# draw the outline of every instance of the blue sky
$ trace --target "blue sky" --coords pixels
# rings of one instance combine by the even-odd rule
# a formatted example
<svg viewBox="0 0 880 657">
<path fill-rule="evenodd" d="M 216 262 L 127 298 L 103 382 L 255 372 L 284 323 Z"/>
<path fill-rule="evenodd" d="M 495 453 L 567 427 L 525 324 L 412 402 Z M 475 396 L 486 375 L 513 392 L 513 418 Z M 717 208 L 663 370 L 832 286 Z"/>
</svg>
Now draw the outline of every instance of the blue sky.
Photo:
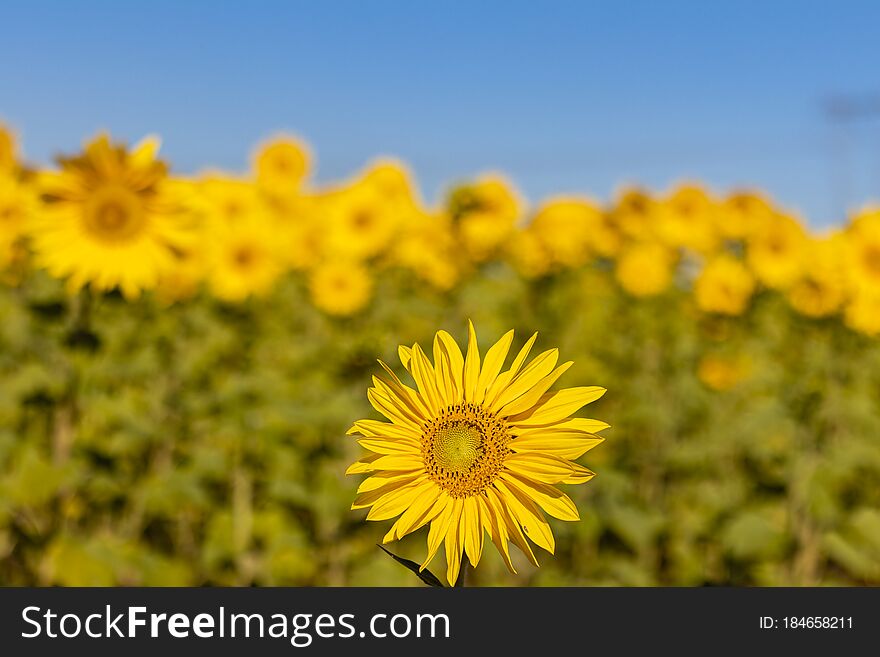
<svg viewBox="0 0 880 657">
<path fill-rule="evenodd" d="M 685 178 L 700 178 L 720 191 L 741 185 L 759 186 L 818 226 L 839 220 L 843 205 L 857 206 L 880 195 L 880 117 L 834 127 L 823 113 L 823 101 L 833 95 L 880 97 L 880 3 L 791 1 L 685 2 L 341 2 L 51 2 L 37 0 L 0 6 L 0 117 L 20 131 L 29 160 L 44 163 L 56 152 L 75 150 L 84 138 L 104 128 L 129 141 L 151 132 L 163 136 L 163 152 L 180 172 L 212 166 L 243 170 L 252 144 L 277 131 L 292 131 L 304 137 L 317 153 L 319 181 L 349 176 L 376 155 L 396 155 L 411 164 L 429 200 L 455 180 L 487 170 L 505 171 L 532 202 L 556 193 L 582 193 L 606 200 L 622 182 L 639 182 L 658 190 Z"/>
</svg>

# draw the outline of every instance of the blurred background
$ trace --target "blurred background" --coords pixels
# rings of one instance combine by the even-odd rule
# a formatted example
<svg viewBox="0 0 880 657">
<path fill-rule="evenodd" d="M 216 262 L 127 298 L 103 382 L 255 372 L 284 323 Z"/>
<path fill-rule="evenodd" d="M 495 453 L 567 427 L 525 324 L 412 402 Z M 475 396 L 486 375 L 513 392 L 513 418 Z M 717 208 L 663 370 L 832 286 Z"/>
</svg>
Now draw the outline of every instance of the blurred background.
<svg viewBox="0 0 880 657">
<path fill-rule="evenodd" d="M 880 585 L 880 211 L 880 89 L 876 2 L 781 2 L 708 6 L 699 2 L 549 3 L 190 3 L 34 2 L 3 5 L 0 70 L 0 585 L 418 585 L 417 580 L 374 547 L 389 527 L 349 510 L 359 478 L 342 475 L 361 452 L 345 431 L 356 418 L 373 417 L 365 396 L 378 356 L 391 363 L 399 344 L 425 343 L 442 327 L 463 341 L 467 318 L 474 320 L 484 348 L 512 327 L 520 345 L 531 333 L 575 363 L 562 383 L 608 387 L 589 415 L 611 423 L 606 442 L 581 460 L 599 475 L 586 486 L 570 487 L 583 521 L 553 524 L 559 551 L 511 576 L 488 550 L 472 582 L 486 585 Z M 127 216 L 94 210 L 107 180 L 141 204 Z M 390 549 L 421 562 L 424 530 Z"/>
</svg>

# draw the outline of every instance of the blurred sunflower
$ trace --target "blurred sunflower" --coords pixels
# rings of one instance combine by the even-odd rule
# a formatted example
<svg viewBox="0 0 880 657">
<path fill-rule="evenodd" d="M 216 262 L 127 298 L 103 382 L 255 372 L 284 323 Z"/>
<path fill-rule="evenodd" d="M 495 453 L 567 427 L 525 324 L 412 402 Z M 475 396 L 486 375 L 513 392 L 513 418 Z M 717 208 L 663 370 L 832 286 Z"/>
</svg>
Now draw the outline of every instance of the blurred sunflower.
<svg viewBox="0 0 880 657">
<path fill-rule="evenodd" d="M 686 248 L 703 255 L 711 255 L 719 245 L 719 237 L 716 227 L 714 202 L 702 187 L 692 184 L 685 184 L 675 189 L 659 206 L 657 228 L 660 239 L 669 246 Z"/>
<path fill-rule="evenodd" d="M 524 364 L 538 334 L 532 335 L 506 371 L 501 372 L 514 336 L 510 330 L 487 352 L 482 365 L 474 327 L 470 325 L 466 356 L 445 330 L 434 336 L 433 364 L 418 345 L 399 347 L 400 360 L 416 382 L 416 390 L 401 382 L 388 365 L 380 361 L 389 378 L 374 377 L 368 394 L 371 404 L 391 422 L 357 420 L 348 432 L 362 436 L 358 442 L 372 453 L 349 467 L 347 474 L 372 473 L 360 486 L 352 509 L 370 508 L 367 520 L 386 520 L 400 516 L 385 536 L 384 543 L 398 539 L 430 523 L 424 569 L 444 544 L 450 585 L 458 579 L 463 555 L 476 567 L 480 559 L 487 532 L 511 571 L 515 572 L 507 542 L 512 541 L 535 565 L 539 565 L 527 539 L 553 554 L 556 542 L 543 512 L 562 520 L 579 520 L 577 508 L 554 484 L 587 482 L 595 473 L 572 461 L 604 440 L 594 434 L 609 425 L 601 421 L 568 417 L 606 392 L 602 387 L 581 387 L 549 392 L 550 388 L 572 363 L 568 361 L 557 367 L 558 349 L 548 350 Z"/>
<path fill-rule="evenodd" d="M 12 247 L 25 232 L 28 224 L 36 215 L 37 207 L 37 199 L 34 190 L 14 176 L 0 173 L 0 240 L 1 250 L 10 255 L 13 251 Z M 0 267 L 4 266 L 4 258 L 0 255 Z"/>
<path fill-rule="evenodd" d="M 16 163 L 16 149 L 17 147 L 15 138 L 12 132 L 4 125 L 0 123 L 0 172 L 8 171 L 14 168 Z"/>
<path fill-rule="evenodd" d="M 624 188 L 618 195 L 610 211 L 614 223 L 624 236 L 634 239 L 644 241 L 653 236 L 656 226 L 655 222 L 658 204 L 647 192 L 634 188 Z"/>
<path fill-rule="evenodd" d="M 661 244 L 648 242 L 633 245 L 627 248 L 619 257 L 615 266 L 615 275 L 622 288 L 633 296 L 640 297 L 654 296 L 663 292 L 668 288 L 672 280 L 675 261 L 675 255 L 671 250 Z"/>
<path fill-rule="evenodd" d="M 844 245 L 845 255 L 845 264 L 849 281 L 855 289 L 871 292 L 880 292 L 880 220 L 874 220 L 870 214 L 863 214 L 855 220 L 847 232 Z"/>
<path fill-rule="evenodd" d="M 736 386 L 748 376 L 750 368 L 748 361 L 741 356 L 735 356 L 716 354 L 707 354 L 700 359 L 697 370 L 697 375 L 700 381 L 708 388 L 719 392 L 729 390 Z"/>
<path fill-rule="evenodd" d="M 456 250 L 458 246 L 453 235 L 449 217 L 445 215 L 433 216 L 420 211 L 409 215 L 392 245 L 392 262 L 405 268 L 436 289 L 448 292 L 458 281 L 461 273 Z"/>
<path fill-rule="evenodd" d="M 397 230 L 401 216 L 394 206 L 386 203 L 374 187 L 359 183 L 332 198 L 328 203 L 326 230 L 328 252 L 346 259 L 363 260 L 379 255 L 389 247 Z"/>
<path fill-rule="evenodd" d="M 309 274 L 309 289 L 312 302 L 317 308 L 330 315 L 341 317 L 354 315 L 366 307 L 372 295 L 373 281 L 368 271 L 362 264 L 352 261 L 333 260 L 320 265 Z"/>
<path fill-rule="evenodd" d="M 807 236 L 799 222 L 791 216 L 775 213 L 757 222 L 747 240 L 746 261 L 758 280 L 768 287 L 776 289 L 784 289 L 790 286 L 802 272 L 804 251 L 807 246 Z"/>
<path fill-rule="evenodd" d="M 54 276 L 67 279 L 70 290 L 76 290 L 88 284 L 99 290 L 119 288 L 127 298 L 137 297 L 143 290 L 155 287 L 161 275 L 173 266 L 176 247 L 189 237 L 188 223 L 180 214 L 176 198 L 166 185 L 167 166 L 155 157 L 159 146 L 156 139 L 146 139 L 129 152 L 124 145 L 111 143 L 107 136 L 102 135 L 86 145 L 82 155 L 59 158 L 61 172 L 41 174 L 40 187 L 47 207 L 32 224 L 32 242 L 37 261 Z"/>
<path fill-rule="evenodd" d="M 858 290 L 846 306 L 844 313 L 844 322 L 850 329 L 868 336 L 875 336 L 880 335 L 880 290 Z"/>
<path fill-rule="evenodd" d="M 530 226 L 527 230 L 517 230 L 508 242 L 507 253 L 510 261 L 518 273 L 525 278 L 530 279 L 539 278 L 546 275 L 550 272 L 553 260 L 544 243 Z"/>
<path fill-rule="evenodd" d="M 745 240 L 757 226 L 770 220 L 773 210 L 768 200 L 758 193 L 749 191 L 732 192 L 724 201 L 715 216 L 717 229 L 723 238 L 731 240 Z"/>
<path fill-rule="evenodd" d="M 204 223 L 233 225 L 240 222 L 251 221 L 264 216 L 266 209 L 254 186 L 245 181 L 231 178 L 218 173 L 210 173 L 201 178 L 194 186 L 197 192 L 194 203 Z"/>
<path fill-rule="evenodd" d="M 585 263 L 590 253 L 590 244 L 596 234 L 594 230 L 598 222 L 597 216 L 601 211 L 593 204 L 584 200 L 572 198 L 557 198 L 549 201 L 536 212 L 529 227 L 553 263 L 568 267 L 576 267 Z"/>
<path fill-rule="evenodd" d="M 787 292 L 787 297 L 792 307 L 805 316 L 816 318 L 830 315 L 838 311 L 845 301 L 847 294 L 842 258 L 843 250 L 841 246 L 843 239 L 840 234 L 820 240 L 813 240 L 805 250 L 805 257 L 808 264 Z"/>
<path fill-rule="evenodd" d="M 279 136 L 259 146 L 253 156 L 253 161 L 252 165 L 258 188 L 272 196 L 284 196 L 295 194 L 299 191 L 302 182 L 308 173 L 311 159 L 308 149 L 299 139 L 291 136 Z"/>
<path fill-rule="evenodd" d="M 496 254 L 505 242 L 512 234 L 521 210 L 521 203 L 512 185 L 500 176 L 488 175 L 471 184 L 462 186 L 453 191 L 448 202 L 450 214 L 456 222 L 459 236 L 467 254 L 476 262 L 483 262 Z"/>
<path fill-rule="evenodd" d="M 363 175 L 362 180 L 363 184 L 374 188 L 386 203 L 392 204 L 402 211 L 412 211 L 418 207 L 418 200 L 415 187 L 410 172 L 404 164 L 390 159 L 382 159 L 372 164 Z"/>
<path fill-rule="evenodd" d="M 755 288 L 755 283 L 751 273 L 741 262 L 727 255 L 719 255 L 712 259 L 698 276 L 694 286 L 694 294 L 697 306 L 703 311 L 729 315 L 741 315 L 746 308 Z"/>
<path fill-rule="evenodd" d="M 205 237 L 207 244 L 206 262 L 208 283 L 212 291 L 218 298 L 228 301 L 240 301 L 252 295 L 259 296 L 266 294 L 284 270 L 283 262 L 275 232 L 270 225 L 260 220 L 250 219 L 233 224 L 220 224 L 210 227 Z"/>
</svg>

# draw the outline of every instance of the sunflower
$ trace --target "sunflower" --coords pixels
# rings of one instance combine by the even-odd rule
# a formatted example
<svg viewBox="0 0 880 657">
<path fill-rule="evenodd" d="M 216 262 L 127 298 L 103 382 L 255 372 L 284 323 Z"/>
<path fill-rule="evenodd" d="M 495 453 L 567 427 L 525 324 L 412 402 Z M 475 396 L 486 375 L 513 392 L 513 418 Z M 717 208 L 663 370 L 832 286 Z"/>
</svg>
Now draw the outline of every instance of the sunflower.
<svg viewBox="0 0 880 657">
<path fill-rule="evenodd" d="M 36 215 L 37 205 L 36 195 L 31 187 L 19 181 L 17 177 L 0 173 L 0 243 L 10 249 L 24 233 L 28 222 Z M 0 268 L 4 260 L 0 258 Z"/>
<path fill-rule="evenodd" d="M 259 146 L 253 156 L 253 168 L 256 179 L 257 185 L 261 190 L 272 196 L 284 196 L 297 193 L 303 180 L 308 173 L 311 159 L 308 149 L 300 140 L 291 136 L 279 136 Z"/>
<path fill-rule="evenodd" d="M 846 301 L 847 291 L 842 248 L 843 238 L 839 233 L 830 237 L 811 241 L 805 252 L 807 264 L 800 275 L 787 292 L 788 300 L 792 307 L 802 315 L 815 318 L 827 316 L 836 313 Z"/>
<path fill-rule="evenodd" d="M 578 510 L 570 498 L 553 485 L 584 483 L 595 473 L 572 461 L 604 440 L 594 434 L 609 426 L 601 421 L 568 417 L 582 407 L 604 395 L 603 387 L 579 387 L 550 392 L 550 387 L 573 364 L 569 361 L 557 367 L 558 349 L 551 349 L 524 364 L 538 334 L 529 339 L 506 371 L 501 372 L 513 339 L 513 330 L 505 334 L 481 359 L 474 327 L 470 324 L 466 356 L 446 331 L 437 332 L 433 346 L 433 364 L 418 344 L 399 347 L 400 359 L 416 383 L 416 389 L 405 384 L 380 360 L 389 378 L 374 377 L 367 398 L 390 422 L 359 420 L 349 430 L 371 454 L 351 465 L 346 474 L 371 473 L 360 486 L 352 509 L 371 508 L 366 519 L 379 521 L 399 517 L 383 539 L 388 543 L 429 524 L 427 557 L 422 564 L 423 570 L 444 544 L 449 584 L 456 582 L 464 554 L 475 567 L 479 562 L 487 532 L 509 569 L 515 573 L 508 543 L 513 541 L 536 567 L 538 563 L 528 540 L 553 554 L 556 543 L 544 513 L 562 520 L 579 520 Z"/>
<path fill-rule="evenodd" d="M 759 281 L 770 288 L 783 290 L 789 287 L 801 273 L 803 265 L 803 254 L 808 245 L 807 235 L 799 222 L 791 216 L 776 213 L 758 220 L 747 240 L 746 257 L 748 265 Z"/>
<path fill-rule="evenodd" d="M 591 202 L 575 198 L 558 198 L 549 201 L 537 211 L 530 225 L 530 229 L 553 261 L 564 266 L 574 267 L 584 264 L 590 252 L 590 244 L 594 237 L 599 209 Z"/>
<path fill-rule="evenodd" d="M 631 246 L 624 251 L 616 262 L 615 275 L 622 288 L 630 294 L 637 297 L 655 296 L 665 291 L 671 284 L 674 271 L 675 255 L 670 249 L 661 244 L 648 242 Z"/>
<path fill-rule="evenodd" d="M 741 262 L 728 255 L 719 255 L 708 263 L 695 281 L 694 293 L 697 306 L 703 311 L 728 315 L 739 315 L 743 313 L 755 289 L 755 283 L 751 273 Z"/>
<path fill-rule="evenodd" d="M 846 306 L 844 314 L 844 322 L 852 330 L 868 336 L 875 336 L 880 335 L 880 291 L 863 289 L 857 291 L 855 295 Z"/>
<path fill-rule="evenodd" d="M 535 279 L 546 275 L 550 272 L 553 260 L 544 243 L 530 225 L 529 229 L 516 231 L 509 241 L 507 247 L 507 255 L 515 270 L 523 277 L 527 279 Z"/>
<path fill-rule="evenodd" d="M 158 141 L 146 139 L 131 151 L 102 135 L 87 144 L 81 156 L 59 158 L 60 172 L 43 174 L 39 180 L 46 206 L 44 212 L 32 224 L 32 242 L 37 262 L 56 277 L 67 278 L 70 289 L 74 291 L 88 284 L 99 290 L 119 288 L 127 298 L 137 297 L 143 290 L 155 287 L 161 275 L 173 266 L 176 247 L 188 238 L 187 222 L 178 211 L 176 195 L 168 191 L 166 164 L 156 159 Z"/>
<path fill-rule="evenodd" d="M 330 254 L 348 259 L 363 260 L 379 255 L 389 246 L 394 237 L 400 216 L 393 205 L 387 203 L 375 187 L 363 183 L 359 183 L 328 200 L 327 221 L 327 249 Z"/>
<path fill-rule="evenodd" d="M 284 265 L 275 233 L 264 221 L 252 219 L 229 225 L 218 225 L 211 227 L 207 235 L 207 278 L 211 290 L 218 298 L 228 301 L 240 301 L 252 295 L 257 296 L 265 295 L 284 270 Z"/>
<path fill-rule="evenodd" d="M 16 167 L 16 151 L 17 147 L 15 138 L 12 132 L 4 125 L 0 123 L 0 172 L 4 171 L 8 171 Z"/>
<path fill-rule="evenodd" d="M 773 211 L 770 202 L 759 193 L 748 191 L 739 191 L 731 194 L 724 200 L 715 216 L 717 229 L 723 238 L 731 240 L 742 240 L 748 237 L 757 225 L 767 222 L 771 217 Z"/>
<path fill-rule="evenodd" d="M 373 285 L 372 279 L 366 268 L 359 263 L 336 260 L 319 265 L 309 275 L 309 289 L 312 302 L 317 308 L 330 315 L 341 317 L 351 316 L 362 310 L 370 301 Z"/>
<path fill-rule="evenodd" d="M 866 291 L 872 294 L 880 292 L 880 215 L 861 214 L 854 222 L 846 234 L 844 246 L 845 250 L 845 265 L 849 280 L 853 288 Z"/>
<path fill-rule="evenodd" d="M 613 221 L 623 235 L 639 240 L 643 240 L 654 236 L 658 203 L 652 199 L 648 192 L 637 188 L 624 188 L 618 194 L 611 211 Z"/>
<path fill-rule="evenodd" d="M 511 184 L 502 177 L 493 174 L 482 177 L 472 184 L 461 186 L 453 191 L 448 201 L 449 214 L 456 220 L 459 237 L 466 252 L 474 262 L 483 262 L 494 256 L 513 232 L 515 224 L 520 215 L 521 203 L 517 193 Z"/>
<path fill-rule="evenodd" d="M 702 187 L 690 183 L 676 188 L 659 207 L 658 218 L 658 231 L 661 238 L 667 245 L 674 247 L 684 247 L 700 254 L 707 255 L 714 253 L 719 244 L 719 236 L 716 227 L 715 215 L 716 211 L 714 201 Z"/>
</svg>

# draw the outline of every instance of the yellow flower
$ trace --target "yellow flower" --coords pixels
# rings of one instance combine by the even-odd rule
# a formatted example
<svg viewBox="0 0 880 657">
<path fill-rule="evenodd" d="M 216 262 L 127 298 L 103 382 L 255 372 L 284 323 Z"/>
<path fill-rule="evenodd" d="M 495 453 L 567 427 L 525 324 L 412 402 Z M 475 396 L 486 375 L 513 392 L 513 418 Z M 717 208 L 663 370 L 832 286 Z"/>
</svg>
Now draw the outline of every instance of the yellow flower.
<svg viewBox="0 0 880 657">
<path fill-rule="evenodd" d="M 862 214 L 852 225 L 846 234 L 844 249 L 845 255 L 845 264 L 849 281 L 855 289 L 871 292 L 880 292 L 880 220 L 874 220 L 870 214 Z M 876 216 L 880 219 L 880 213 Z"/>
<path fill-rule="evenodd" d="M 540 239 L 531 228 L 517 231 L 509 241 L 507 251 L 510 260 L 517 272 L 525 278 L 532 279 L 541 277 L 549 273 L 553 262 L 544 242 Z"/>
<path fill-rule="evenodd" d="M 203 249 L 197 244 L 192 244 L 178 250 L 174 266 L 162 275 L 156 290 L 156 296 L 160 302 L 169 305 L 175 302 L 192 298 L 197 294 L 205 277 L 206 271 L 205 254 Z"/>
<path fill-rule="evenodd" d="M 358 260 L 368 259 L 384 252 L 394 238 L 400 216 L 393 206 L 386 203 L 374 187 L 359 183 L 335 196 L 327 202 L 327 248 L 329 256 Z"/>
<path fill-rule="evenodd" d="M 880 290 L 871 291 L 863 289 L 857 291 L 854 297 L 850 300 L 845 309 L 844 316 L 845 323 L 851 330 L 870 336 L 880 335 Z"/>
<path fill-rule="evenodd" d="M 127 298 L 137 297 L 142 290 L 154 288 L 162 274 L 173 266 L 176 246 L 187 239 L 187 223 L 178 211 L 176 201 L 166 185 L 166 165 L 155 158 L 159 143 L 149 138 L 131 151 L 102 135 L 87 145 L 83 154 L 76 157 L 59 159 L 61 172 L 43 174 L 40 185 L 48 205 L 33 224 L 32 241 L 38 264 L 47 268 L 53 276 L 68 279 L 69 289 L 76 290 L 87 284 L 98 290 L 119 288 Z"/>
<path fill-rule="evenodd" d="M 773 212 L 771 205 L 768 200 L 758 193 L 746 191 L 732 193 L 726 198 L 715 215 L 717 228 L 723 238 L 731 240 L 742 240 L 747 238 L 756 227 L 771 220 Z"/>
<path fill-rule="evenodd" d="M 619 193 L 611 211 L 613 222 L 625 237 L 643 241 L 655 236 L 658 204 L 652 199 L 648 193 L 642 190 L 633 188 L 626 188 Z"/>
<path fill-rule="evenodd" d="M 372 295 L 373 283 L 370 274 L 363 265 L 353 261 L 333 260 L 320 265 L 311 272 L 309 280 L 309 289 L 312 302 L 317 308 L 330 315 L 342 317 L 354 315 L 366 307 Z"/>
<path fill-rule="evenodd" d="M 703 311 L 729 315 L 740 315 L 745 309 L 754 291 L 755 285 L 754 279 L 746 267 L 737 260 L 727 255 L 719 255 L 708 263 L 698 277 L 695 283 L 695 299 L 698 307 Z"/>
<path fill-rule="evenodd" d="M 458 246 L 452 233 L 451 223 L 447 215 L 433 216 L 420 212 L 415 212 L 403 222 L 402 231 L 394 241 L 392 257 L 393 262 L 412 271 L 418 277 L 439 290 L 448 291 L 456 284 L 460 276 L 459 258 L 457 251 Z"/>
<path fill-rule="evenodd" d="M 362 180 L 363 184 L 374 188 L 386 203 L 391 203 L 398 209 L 402 211 L 413 211 L 418 205 L 417 195 L 412 180 L 411 175 L 406 166 L 399 162 L 388 159 L 382 159 L 372 164 L 363 175 Z"/>
<path fill-rule="evenodd" d="M 311 159 L 308 149 L 300 140 L 291 136 L 278 136 L 259 146 L 253 157 L 253 168 L 258 187 L 269 195 L 280 196 L 295 194 L 299 191 L 302 182 L 308 173 Z"/>
<path fill-rule="evenodd" d="M 0 172 L 0 244 L 10 249 L 15 242 L 24 234 L 29 223 L 37 215 L 37 200 L 35 192 L 32 188 L 11 175 Z M 0 268 L 3 264 L 3 258 L 0 256 Z"/>
<path fill-rule="evenodd" d="M 385 536 L 384 542 L 394 541 L 430 523 L 424 569 L 444 544 L 449 584 L 456 582 L 464 555 L 475 567 L 480 561 L 486 533 L 495 544 L 509 569 L 515 573 L 508 545 L 512 540 L 534 565 L 539 565 L 528 540 L 553 554 L 556 543 L 544 513 L 565 521 L 579 520 L 578 511 L 571 499 L 553 485 L 585 483 L 595 474 L 573 461 L 603 440 L 595 434 L 609 425 L 601 421 L 568 417 L 606 392 L 602 387 L 579 387 L 550 392 L 551 385 L 572 365 L 569 361 L 557 367 L 558 349 L 551 349 L 524 364 L 537 335 L 531 337 L 507 370 L 501 372 L 514 336 L 510 330 L 487 352 L 482 364 L 474 328 L 471 324 L 466 355 L 445 330 L 435 334 L 432 363 L 419 345 L 399 347 L 401 361 L 416 383 L 415 389 L 398 379 L 389 366 L 380 362 L 389 377 L 375 377 L 367 398 L 390 422 L 359 420 L 349 430 L 371 454 L 351 465 L 346 474 L 371 473 L 359 488 L 352 509 L 371 508 L 366 519 L 378 521 L 399 517 Z"/>
<path fill-rule="evenodd" d="M 681 185 L 659 206 L 657 225 L 658 234 L 663 242 L 672 247 L 682 247 L 704 255 L 711 255 L 719 247 L 719 237 L 716 227 L 715 215 L 716 211 L 714 202 L 702 188 L 695 185 Z"/>
<path fill-rule="evenodd" d="M 16 162 L 16 151 L 17 147 L 15 138 L 12 132 L 4 125 L 0 123 L 0 172 L 7 172 L 15 168 Z"/>
<path fill-rule="evenodd" d="M 208 243 L 207 258 L 207 278 L 212 293 L 221 299 L 228 301 L 240 301 L 252 295 L 261 296 L 266 294 L 284 270 L 283 263 L 275 233 L 271 226 L 262 221 L 251 219 L 232 224 L 219 224 L 208 226 L 204 238 Z"/>
<path fill-rule="evenodd" d="M 793 308 L 803 315 L 816 318 L 830 315 L 838 311 L 845 301 L 847 291 L 842 258 L 843 252 L 841 235 L 836 235 L 831 237 L 811 242 L 805 252 L 806 263 L 800 276 L 787 292 L 789 302 Z"/>
<path fill-rule="evenodd" d="M 482 262 L 495 255 L 508 238 L 512 235 L 515 224 L 520 214 L 520 203 L 512 186 L 502 178 L 493 175 L 484 177 L 470 185 L 466 185 L 455 190 L 451 196 L 449 204 L 451 215 L 457 219 L 459 235 L 467 253 L 474 262 Z"/>
<path fill-rule="evenodd" d="M 639 297 L 653 296 L 661 293 L 667 289 L 671 282 L 674 269 L 675 259 L 674 255 L 667 247 L 657 243 L 640 243 L 627 248 L 618 258 L 615 269 L 616 278 L 625 291 L 634 296 Z"/>
<path fill-rule="evenodd" d="M 596 235 L 594 229 L 602 223 L 599 218 L 601 211 L 593 204 L 585 200 L 570 198 L 557 198 L 549 201 L 538 210 L 530 225 L 530 229 L 553 262 L 569 267 L 575 267 L 585 263 L 589 255 L 590 249 L 589 245 Z"/>
<path fill-rule="evenodd" d="M 800 276 L 803 264 L 803 252 L 807 245 L 807 238 L 805 232 L 799 222 L 790 216 L 776 213 L 764 218 L 757 223 L 747 240 L 746 259 L 749 266 L 759 281 L 768 287 L 776 289 L 786 289 Z"/>
<path fill-rule="evenodd" d="M 707 354 L 701 358 L 698 365 L 697 374 L 701 382 L 710 389 L 717 391 L 725 391 L 734 387 L 748 376 L 750 367 L 745 359 L 739 356 L 728 356 L 717 354 Z"/>
<path fill-rule="evenodd" d="M 210 173 L 196 183 L 195 189 L 197 193 L 193 201 L 204 223 L 218 225 L 232 225 L 242 222 L 253 222 L 261 217 L 265 217 L 266 209 L 255 187 L 246 181 L 238 180 L 216 173 Z"/>
</svg>

